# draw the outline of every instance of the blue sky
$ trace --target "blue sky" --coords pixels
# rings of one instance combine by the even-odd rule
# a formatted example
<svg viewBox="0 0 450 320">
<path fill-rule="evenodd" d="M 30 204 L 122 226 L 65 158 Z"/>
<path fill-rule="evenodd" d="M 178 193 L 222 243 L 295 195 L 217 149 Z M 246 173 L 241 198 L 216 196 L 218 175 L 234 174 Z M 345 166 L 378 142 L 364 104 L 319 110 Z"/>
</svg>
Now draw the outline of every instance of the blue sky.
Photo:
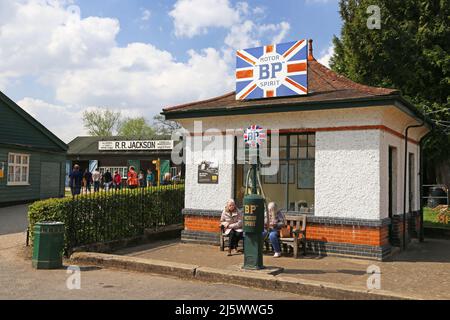
<svg viewBox="0 0 450 320">
<path fill-rule="evenodd" d="M 124 115 L 151 118 L 165 106 L 216 96 L 234 90 L 234 50 L 279 42 L 285 42 L 307 38 L 314 39 L 314 56 L 325 65 L 332 51 L 331 40 L 334 34 L 339 34 L 341 26 L 337 0 L 285 0 L 279 1 L 189 0 L 156 1 L 130 0 L 0 0 L 0 89 L 55 133 L 67 142 L 76 136 L 85 134 L 81 119 L 82 111 L 100 108 L 108 108 L 122 111 Z"/>
</svg>

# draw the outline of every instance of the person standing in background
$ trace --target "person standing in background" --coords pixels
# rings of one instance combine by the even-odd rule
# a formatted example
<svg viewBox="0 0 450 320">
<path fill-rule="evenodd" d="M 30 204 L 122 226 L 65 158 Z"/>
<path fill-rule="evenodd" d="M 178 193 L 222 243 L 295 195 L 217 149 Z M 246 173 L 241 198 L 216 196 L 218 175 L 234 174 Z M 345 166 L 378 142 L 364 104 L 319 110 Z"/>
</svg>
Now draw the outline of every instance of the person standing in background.
<svg viewBox="0 0 450 320">
<path fill-rule="evenodd" d="M 143 188 L 145 187 L 146 182 L 145 178 L 145 174 L 144 170 L 140 170 L 140 171 L 138 175 L 138 182 L 140 187 Z"/>
<path fill-rule="evenodd" d="M 92 173 L 88 170 L 90 169 L 86 169 L 84 174 L 83 177 L 85 181 L 85 189 L 86 193 L 91 192 L 91 185 L 93 180 L 92 177 Z"/>
<path fill-rule="evenodd" d="M 117 171 L 116 170 L 113 178 L 113 183 L 115 190 L 120 190 L 121 188 L 122 178 L 119 172 Z"/>
<path fill-rule="evenodd" d="M 94 192 L 99 192 L 100 188 L 101 173 L 100 172 L 97 167 L 92 174 L 92 179 L 94 186 Z"/>
<path fill-rule="evenodd" d="M 138 187 L 138 176 L 133 166 L 130 166 L 129 169 L 127 176 L 127 184 L 129 189 L 134 189 Z"/>
<path fill-rule="evenodd" d="M 146 178 L 147 182 L 147 186 L 154 186 L 155 184 L 155 175 L 151 169 L 148 169 L 147 172 L 147 176 Z"/>
<path fill-rule="evenodd" d="M 82 185 L 83 175 L 80 169 L 79 165 L 75 165 L 72 172 L 69 175 L 69 180 L 70 178 L 69 185 L 71 190 L 72 196 L 75 196 L 80 194 Z"/>
<path fill-rule="evenodd" d="M 103 178 L 103 179 L 105 191 L 109 191 L 110 187 L 111 187 L 113 179 L 111 174 L 109 170 L 108 170 L 104 173 Z"/>
</svg>

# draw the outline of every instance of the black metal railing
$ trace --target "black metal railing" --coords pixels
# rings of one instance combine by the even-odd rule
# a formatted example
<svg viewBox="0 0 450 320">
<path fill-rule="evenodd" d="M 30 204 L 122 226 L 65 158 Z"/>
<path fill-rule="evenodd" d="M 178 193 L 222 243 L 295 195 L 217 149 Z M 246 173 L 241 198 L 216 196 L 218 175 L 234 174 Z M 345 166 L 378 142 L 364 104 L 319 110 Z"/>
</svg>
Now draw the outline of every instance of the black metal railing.
<svg viewBox="0 0 450 320">
<path fill-rule="evenodd" d="M 140 187 L 134 189 L 124 188 L 118 189 L 112 188 L 108 190 L 102 189 L 97 192 L 84 192 L 79 195 L 58 199 L 53 199 L 37 202 L 30 207 L 30 227 L 40 221 L 56 219 L 65 223 L 65 248 L 66 254 L 72 252 L 73 248 L 86 245 L 130 238 L 143 235 L 146 229 L 157 229 L 164 226 L 183 223 L 182 211 L 184 204 L 184 184 L 173 184 L 164 186 Z"/>
</svg>

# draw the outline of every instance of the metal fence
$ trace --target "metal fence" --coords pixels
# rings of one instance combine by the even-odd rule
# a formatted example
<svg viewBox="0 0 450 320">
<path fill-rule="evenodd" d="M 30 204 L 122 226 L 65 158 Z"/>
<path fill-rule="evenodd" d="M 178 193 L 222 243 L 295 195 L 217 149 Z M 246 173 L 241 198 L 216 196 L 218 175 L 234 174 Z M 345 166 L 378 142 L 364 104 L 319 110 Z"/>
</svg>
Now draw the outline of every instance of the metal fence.
<svg viewBox="0 0 450 320">
<path fill-rule="evenodd" d="M 143 235 L 146 229 L 158 229 L 159 227 L 183 223 L 181 210 L 184 206 L 184 185 L 179 184 L 165 186 L 130 189 L 119 189 L 101 190 L 97 192 L 90 192 L 71 197 L 70 201 L 66 201 L 66 250 L 85 245 L 129 238 Z"/>
</svg>

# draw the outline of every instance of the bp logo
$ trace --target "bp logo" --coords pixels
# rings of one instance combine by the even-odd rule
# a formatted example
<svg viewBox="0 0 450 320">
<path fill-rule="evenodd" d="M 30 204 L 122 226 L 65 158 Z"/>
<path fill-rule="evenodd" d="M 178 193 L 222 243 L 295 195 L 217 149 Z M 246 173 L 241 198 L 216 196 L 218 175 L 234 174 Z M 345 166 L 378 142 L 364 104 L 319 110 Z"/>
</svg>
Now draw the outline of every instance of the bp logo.
<svg viewBox="0 0 450 320">
<path fill-rule="evenodd" d="M 236 67 L 236 99 L 240 100 L 264 98 L 307 94 L 307 47 L 305 39 L 299 41 L 242 50 L 237 50 Z"/>
</svg>

